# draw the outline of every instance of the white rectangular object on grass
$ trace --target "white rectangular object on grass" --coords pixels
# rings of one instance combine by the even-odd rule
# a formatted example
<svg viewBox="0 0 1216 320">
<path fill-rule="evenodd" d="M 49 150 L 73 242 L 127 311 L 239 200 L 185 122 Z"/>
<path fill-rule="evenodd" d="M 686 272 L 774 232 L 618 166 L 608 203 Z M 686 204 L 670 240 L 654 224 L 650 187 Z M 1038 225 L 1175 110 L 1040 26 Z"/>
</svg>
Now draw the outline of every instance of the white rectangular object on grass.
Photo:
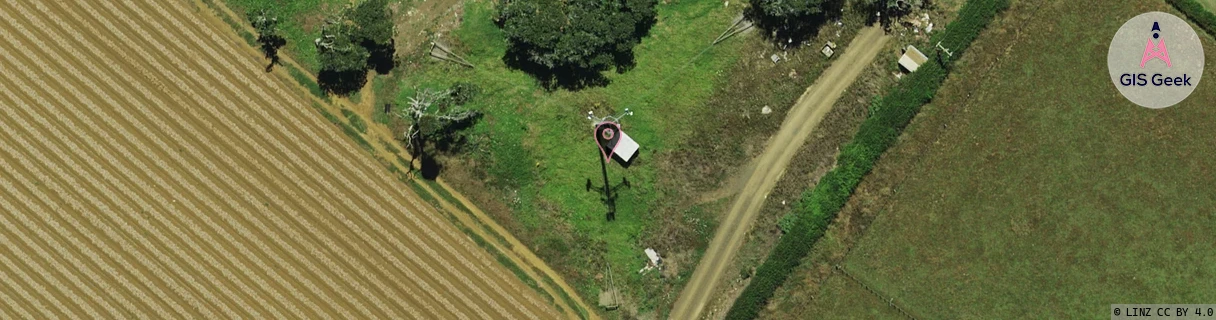
<svg viewBox="0 0 1216 320">
<path fill-rule="evenodd" d="M 639 148 L 640 146 L 626 134 L 622 131 L 620 131 L 620 136 L 615 146 L 614 151 L 620 158 L 626 162 L 629 162 Z"/>
</svg>

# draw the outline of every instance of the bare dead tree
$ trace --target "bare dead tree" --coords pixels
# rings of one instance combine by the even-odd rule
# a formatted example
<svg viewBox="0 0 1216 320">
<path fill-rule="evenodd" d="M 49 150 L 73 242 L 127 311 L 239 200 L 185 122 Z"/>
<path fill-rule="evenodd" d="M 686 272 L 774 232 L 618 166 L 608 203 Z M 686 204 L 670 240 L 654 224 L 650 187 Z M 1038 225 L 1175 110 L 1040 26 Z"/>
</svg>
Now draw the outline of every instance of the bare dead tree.
<svg viewBox="0 0 1216 320">
<path fill-rule="evenodd" d="M 409 126 L 402 133 L 402 138 L 411 152 L 411 156 L 416 159 L 422 151 L 425 142 L 429 135 L 423 135 L 421 126 L 423 121 L 428 120 L 436 121 L 437 125 L 445 126 L 470 120 L 480 115 L 477 111 L 466 109 L 462 107 L 448 104 L 444 100 L 449 99 L 453 92 L 451 89 L 438 91 L 428 88 L 416 93 L 414 97 L 409 98 L 410 102 L 407 107 L 400 109 L 396 116 L 409 122 Z"/>
</svg>

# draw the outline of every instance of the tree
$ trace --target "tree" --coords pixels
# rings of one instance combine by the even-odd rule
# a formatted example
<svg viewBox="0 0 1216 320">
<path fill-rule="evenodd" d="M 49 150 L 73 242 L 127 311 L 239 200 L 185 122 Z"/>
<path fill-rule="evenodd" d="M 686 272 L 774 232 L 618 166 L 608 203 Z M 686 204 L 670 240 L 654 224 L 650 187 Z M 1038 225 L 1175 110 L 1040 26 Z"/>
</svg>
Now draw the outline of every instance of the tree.
<svg viewBox="0 0 1216 320">
<path fill-rule="evenodd" d="M 256 16 L 251 18 L 251 23 L 258 33 L 257 41 L 266 58 L 270 59 L 270 63 L 266 66 L 266 71 L 269 72 L 273 66 L 279 62 L 278 50 L 287 43 L 285 39 L 279 32 L 277 17 L 271 14 L 269 10 L 261 9 Z"/>
<path fill-rule="evenodd" d="M 843 4 L 843 0 L 750 0 L 751 5 L 747 13 L 750 19 L 759 27 L 770 32 L 774 39 L 788 43 L 800 42 L 808 38 L 818 31 L 818 27 L 830 18 L 838 15 Z"/>
<path fill-rule="evenodd" d="M 407 149 L 414 158 L 423 158 L 423 169 L 424 175 L 429 171 L 426 167 L 428 156 L 426 147 L 428 143 L 433 144 L 439 151 L 449 151 L 458 149 L 466 139 L 460 132 L 471 125 L 481 114 L 476 111 L 464 108 L 463 105 L 475 96 L 479 90 L 473 85 L 465 83 L 458 83 L 451 89 L 440 91 L 435 91 L 428 88 L 418 92 L 410 101 L 409 105 L 397 114 L 398 118 L 405 120 L 408 126 L 402 133 L 402 138 L 405 142 Z"/>
<path fill-rule="evenodd" d="M 370 55 L 366 48 L 354 42 L 351 36 L 356 26 L 349 22 L 330 19 L 323 25 L 320 38 L 315 40 L 321 66 L 321 70 L 318 74 L 318 84 L 326 91 L 338 94 L 348 94 L 361 88 L 366 81 L 367 67 L 367 62 Z"/>
<path fill-rule="evenodd" d="M 533 74 L 546 85 L 558 85 L 577 88 L 586 85 L 601 84 L 605 78 L 599 73 L 614 67 L 619 72 L 624 72 L 633 66 L 632 50 L 648 32 L 655 21 L 654 0 L 505 0 L 499 7 L 496 22 L 504 31 L 508 44 L 508 50 L 504 59 L 510 65 Z"/>
<path fill-rule="evenodd" d="M 395 52 L 394 39 L 395 32 L 394 23 L 386 0 L 368 0 L 356 6 L 348 15 L 355 25 L 352 36 L 355 41 L 368 50 L 370 57 L 367 64 L 382 74 L 386 73 L 394 67 L 393 56 Z"/>
<path fill-rule="evenodd" d="M 353 7 L 348 7 L 340 15 L 327 19 L 321 30 L 321 37 L 315 40 L 320 62 L 322 68 L 318 75 L 318 82 L 325 91 L 343 95 L 359 90 L 366 82 L 367 71 L 369 67 L 375 68 L 378 73 L 386 73 L 393 68 L 394 42 L 395 26 L 386 0 L 366 0 Z"/>
</svg>

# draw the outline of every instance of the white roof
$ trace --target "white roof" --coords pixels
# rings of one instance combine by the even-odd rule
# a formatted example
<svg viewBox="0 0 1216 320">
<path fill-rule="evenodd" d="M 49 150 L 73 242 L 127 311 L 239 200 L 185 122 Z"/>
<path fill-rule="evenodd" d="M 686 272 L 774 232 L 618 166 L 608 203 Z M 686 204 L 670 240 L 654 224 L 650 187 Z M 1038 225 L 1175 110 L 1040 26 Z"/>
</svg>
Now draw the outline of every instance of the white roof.
<svg viewBox="0 0 1216 320">
<path fill-rule="evenodd" d="M 645 252 L 648 257 L 653 264 L 658 265 L 661 259 L 657 252 L 653 249 L 652 248 L 648 248 L 644 250 L 646 251 Z"/>
<path fill-rule="evenodd" d="M 623 131 L 619 131 L 620 137 L 615 146 L 613 152 L 626 162 L 630 161 L 640 146 Z"/>
<path fill-rule="evenodd" d="M 905 52 L 899 60 L 899 64 L 911 72 L 915 72 L 919 67 L 922 64 L 928 61 L 928 57 L 926 56 L 913 46 L 909 44 L 906 48 Z"/>
</svg>

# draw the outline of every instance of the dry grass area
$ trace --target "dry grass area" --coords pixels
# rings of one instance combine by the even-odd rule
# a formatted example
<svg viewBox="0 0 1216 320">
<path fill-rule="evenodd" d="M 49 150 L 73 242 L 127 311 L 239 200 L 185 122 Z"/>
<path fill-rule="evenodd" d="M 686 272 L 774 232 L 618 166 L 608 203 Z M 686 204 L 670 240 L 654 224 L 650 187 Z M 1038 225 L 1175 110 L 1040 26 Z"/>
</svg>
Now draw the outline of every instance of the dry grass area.
<svg viewBox="0 0 1216 320">
<path fill-rule="evenodd" d="M 303 96 L 264 72 L 258 55 L 187 1 L 61 1 L 10 2 L 0 13 L 0 153 L 0 283 L 0 318 L 412 318 L 504 318 L 529 319 L 557 317 L 551 306 L 399 183 L 388 178 L 374 161 L 312 111 Z"/>
</svg>

